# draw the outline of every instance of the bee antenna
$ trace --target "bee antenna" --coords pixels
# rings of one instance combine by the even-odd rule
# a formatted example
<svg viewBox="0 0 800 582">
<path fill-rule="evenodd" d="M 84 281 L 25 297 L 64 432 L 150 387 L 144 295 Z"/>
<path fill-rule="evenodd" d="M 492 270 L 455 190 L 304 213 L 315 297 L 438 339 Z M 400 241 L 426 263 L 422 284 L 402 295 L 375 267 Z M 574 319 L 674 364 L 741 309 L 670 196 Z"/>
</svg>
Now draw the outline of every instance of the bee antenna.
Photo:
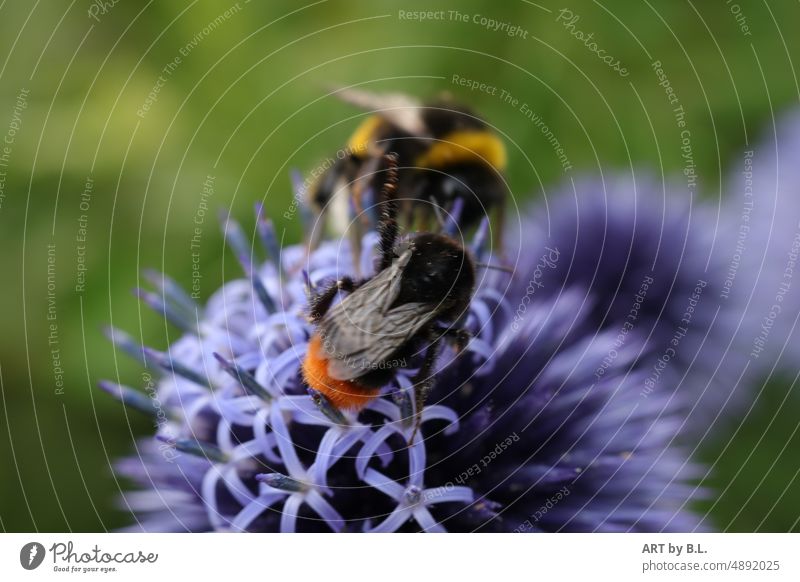
<svg viewBox="0 0 800 582">
<path fill-rule="evenodd" d="M 487 263 L 475 263 L 476 267 L 480 267 L 502 271 L 511 274 L 512 274 L 516 271 L 510 267 L 500 265 L 496 265 Z"/>
</svg>

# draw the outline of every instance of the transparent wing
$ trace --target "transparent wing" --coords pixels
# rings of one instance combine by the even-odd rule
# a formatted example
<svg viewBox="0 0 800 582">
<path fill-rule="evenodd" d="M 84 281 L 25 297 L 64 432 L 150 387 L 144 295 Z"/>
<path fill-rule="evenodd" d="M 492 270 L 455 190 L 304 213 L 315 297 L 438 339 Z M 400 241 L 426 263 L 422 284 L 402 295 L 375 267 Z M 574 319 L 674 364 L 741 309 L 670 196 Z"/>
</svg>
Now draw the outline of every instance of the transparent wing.
<svg viewBox="0 0 800 582">
<path fill-rule="evenodd" d="M 339 332 L 338 337 L 341 341 L 331 342 L 332 348 L 327 372 L 333 379 L 348 380 L 356 379 L 386 363 L 390 356 L 427 325 L 435 315 L 430 304 L 416 303 L 406 303 L 387 311 L 383 316 L 365 319 L 360 322 L 358 331 L 351 328 Z"/>
<path fill-rule="evenodd" d="M 339 88 L 335 95 L 345 102 L 351 104 L 364 110 L 376 113 L 385 119 L 413 135 L 427 135 L 427 130 L 420 115 L 420 102 L 407 95 L 399 93 L 375 93 L 358 89 L 348 88 Z"/>
<path fill-rule="evenodd" d="M 371 371 L 422 329 L 434 317 L 433 306 L 423 303 L 407 303 L 391 308 L 399 292 L 402 270 L 411 254 L 405 252 L 402 257 L 333 307 L 320 323 L 319 332 L 323 342 L 323 349 L 329 359 L 328 372 L 333 379 L 350 380 L 355 379 Z"/>
</svg>

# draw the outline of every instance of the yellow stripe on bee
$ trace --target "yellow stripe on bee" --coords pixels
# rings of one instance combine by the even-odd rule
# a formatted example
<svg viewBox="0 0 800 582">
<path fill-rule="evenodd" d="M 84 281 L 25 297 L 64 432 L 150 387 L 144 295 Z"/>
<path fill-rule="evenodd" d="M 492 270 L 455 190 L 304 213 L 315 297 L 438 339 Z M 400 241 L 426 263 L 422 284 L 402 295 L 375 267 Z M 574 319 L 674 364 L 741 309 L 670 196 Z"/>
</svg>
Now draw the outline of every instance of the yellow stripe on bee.
<svg viewBox="0 0 800 582">
<path fill-rule="evenodd" d="M 501 171 L 505 169 L 507 161 L 506 148 L 498 136 L 490 132 L 483 130 L 471 131 L 456 131 L 446 135 L 439 141 L 435 142 L 425 153 L 418 157 L 415 163 L 419 167 L 440 168 L 457 163 L 475 161 L 489 164 L 494 168 Z"/>
<path fill-rule="evenodd" d="M 381 117 L 377 115 L 372 115 L 363 121 L 349 139 L 347 146 L 349 153 L 361 157 L 367 152 L 369 147 L 375 140 L 375 136 L 383 121 Z"/>
</svg>

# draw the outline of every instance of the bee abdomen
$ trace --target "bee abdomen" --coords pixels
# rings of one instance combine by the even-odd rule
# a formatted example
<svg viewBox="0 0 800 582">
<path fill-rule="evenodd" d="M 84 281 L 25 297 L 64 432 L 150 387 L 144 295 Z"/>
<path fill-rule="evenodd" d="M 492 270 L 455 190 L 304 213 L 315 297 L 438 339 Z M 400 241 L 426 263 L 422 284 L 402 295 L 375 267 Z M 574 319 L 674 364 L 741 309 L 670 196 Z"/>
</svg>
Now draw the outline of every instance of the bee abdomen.
<svg viewBox="0 0 800 582">
<path fill-rule="evenodd" d="M 322 341 L 319 335 L 315 335 L 310 342 L 307 354 L 302 366 L 302 370 L 305 381 L 310 387 L 324 395 L 337 408 L 341 410 L 353 410 L 357 411 L 363 409 L 368 403 L 379 395 L 380 389 L 361 385 L 353 381 L 344 381 L 331 378 L 328 372 L 328 360 L 322 349 Z"/>
</svg>

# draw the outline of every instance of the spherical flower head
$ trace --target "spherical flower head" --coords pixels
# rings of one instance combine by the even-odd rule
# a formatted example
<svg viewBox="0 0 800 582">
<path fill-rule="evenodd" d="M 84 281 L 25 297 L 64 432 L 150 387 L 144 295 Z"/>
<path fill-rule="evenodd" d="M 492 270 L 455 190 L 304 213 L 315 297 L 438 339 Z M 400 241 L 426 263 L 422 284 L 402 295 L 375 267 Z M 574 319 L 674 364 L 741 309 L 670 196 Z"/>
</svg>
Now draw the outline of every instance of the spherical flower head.
<svg viewBox="0 0 800 582">
<path fill-rule="evenodd" d="M 724 265 L 725 299 L 734 305 L 737 313 L 737 349 L 749 363 L 744 378 L 756 378 L 782 371 L 794 374 L 800 353 L 800 324 L 800 285 L 798 278 L 800 255 L 800 132 L 800 110 L 796 109 L 779 116 L 764 129 L 762 137 L 750 147 L 744 149 L 731 165 L 732 171 L 726 186 L 723 233 L 719 244 Z"/>
<path fill-rule="evenodd" d="M 565 252 L 552 246 L 516 265 L 516 273 L 482 269 L 464 325 L 472 337 L 464 350 L 446 346 L 436 362 L 435 383 L 420 414 L 421 428 L 414 425 L 414 369 L 400 368 L 378 397 L 359 413 L 340 410 L 304 384 L 301 368 L 314 327 L 308 320 L 308 292 L 344 275 L 367 276 L 374 272 L 377 233 L 369 232 L 356 250 L 346 240 L 325 242 L 313 251 L 300 244 L 279 250 L 272 227 L 259 213 L 256 231 L 270 257 L 254 266 L 254 252 L 239 226 L 225 219 L 226 238 L 249 278 L 226 283 L 201 309 L 167 277 L 150 274 L 158 292 L 142 295 L 145 301 L 186 332 L 163 352 L 140 348 L 117 329 L 109 332 L 115 343 L 161 374 L 152 398 L 116 383 L 102 386 L 128 405 L 153 414 L 158 434 L 140 442 L 138 454 L 117 463 L 117 472 L 134 480 L 142 489 L 123 495 L 122 504 L 136 515 L 136 531 L 516 531 L 688 531 L 700 526 L 686 505 L 699 492 L 692 484 L 698 472 L 676 440 L 686 402 L 669 377 L 663 390 L 641 394 L 649 370 L 640 356 L 657 352 L 642 329 L 631 329 L 623 346 L 618 344 L 618 330 L 596 325 L 596 309 L 609 303 L 607 290 L 593 288 L 584 276 L 568 280 L 557 293 L 537 294 L 530 270 L 554 268 Z M 500 261 L 485 250 L 488 238 L 485 222 L 467 244 L 475 258 L 484 264 Z"/>
<path fill-rule="evenodd" d="M 603 375 L 609 360 L 614 360 L 621 347 L 630 346 L 635 334 L 640 342 L 633 367 L 646 372 L 641 387 L 644 394 L 679 392 L 681 396 L 683 421 L 679 431 L 682 436 L 700 440 L 714 420 L 736 415 L 748 403 L 747 388 L 738 381 L 747 356 L 737 338 L 752 333 L 755 327 L 741 324 L 741 305 L 725 296 L 725 273 L 732 245 L 727 242 L 729 227 L 725 219 L 726 209 L 698 199 L 696 191 L 679 180 L 657 180 L 646 172 L 575 178 L 558 188 L 534 211 L 521 216 L 519 232 L 527 253 L 548 259 L 519 267 L 521 279 L 531 282 L 536 299 L 557 297 L 565 289 L 581 289 L 592 305 L 582 327 L 572 333 L 591 334 L 600 331 L 612 333 L 615 337 L 610 354 L 598 372 Z M 557 249 L 557 265 L 552 259 L 553 249 Z M 518 230 L 510 223 L 510 233 Z"/>
</svg>

